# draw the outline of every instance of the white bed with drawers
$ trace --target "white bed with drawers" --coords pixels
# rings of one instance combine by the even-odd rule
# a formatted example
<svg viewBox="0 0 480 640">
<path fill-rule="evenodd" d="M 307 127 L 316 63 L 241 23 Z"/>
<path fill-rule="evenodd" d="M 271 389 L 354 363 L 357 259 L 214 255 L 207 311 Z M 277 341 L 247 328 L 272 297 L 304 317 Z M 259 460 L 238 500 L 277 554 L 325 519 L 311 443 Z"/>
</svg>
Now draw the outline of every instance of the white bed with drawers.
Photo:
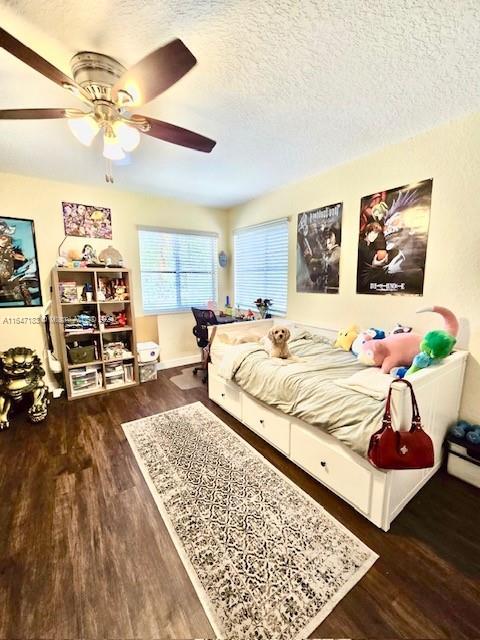
<svg viewBox="0 0 480 640">
<path fill-rule="evenodd" d="M 209 398 L 276 448 L 288 458 L 334 492 L 377 526 L 388 532 L 393 520 L 408 502 L 436 472 L 441 464 L 443 441 L 448 427 L 458 419 L 467 352 L 458 350 L 441 363 L 416 373 L 410 379 L 415 391 L 424 428 L 434 441 L 435 465 L 430 470 L 382 471 L 375 468 L 363 457 L 321 428 L 282 412 L 248 394 L 234 381 L 220 376 L 218 354 L 209 366 Z M 333 339 L 337 331 L 290 321 L 272 319 L 221 326 L 221 332 L 233 335 L 258 330 L 266 333 L 273 324 L 287 324 L 308 329 L 311 333 Z M 410 399 L 407 385 L 397 384 L 392 392 L 394 424 L 407 429 L 410 424 Z"/>
</svg>

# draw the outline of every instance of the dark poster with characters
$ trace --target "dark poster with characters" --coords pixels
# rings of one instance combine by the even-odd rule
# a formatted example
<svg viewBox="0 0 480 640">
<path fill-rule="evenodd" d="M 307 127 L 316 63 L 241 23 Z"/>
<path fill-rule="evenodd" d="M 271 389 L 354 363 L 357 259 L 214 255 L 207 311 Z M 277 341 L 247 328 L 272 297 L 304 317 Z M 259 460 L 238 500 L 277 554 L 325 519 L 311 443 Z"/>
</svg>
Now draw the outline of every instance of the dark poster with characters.
<svg viewBox="0 0 480 640">
<path fill-rule="evenodd" d="M 42 301 L 35 236 L 34 224 L 32 220 L 18 218 L 0 217 L 0 308 L 11 307 L 42 306 Z"/>
<path fill-rule="evenodd" d="M 425 265 L 431 204 L 432 179 L 373 194 L 361 199 L 357 273 L 357 293 L 366 294 L 380 294 L 423 295 Z"/>
<path fill-rule="evenodd" d="M 297 231 L 297 292 L 334 293 L 338 293 L 339 287 L 339 269 L 341 246 L 342 211 L 343 203 L 338 203 L 298 214 Z"/>
</svg>

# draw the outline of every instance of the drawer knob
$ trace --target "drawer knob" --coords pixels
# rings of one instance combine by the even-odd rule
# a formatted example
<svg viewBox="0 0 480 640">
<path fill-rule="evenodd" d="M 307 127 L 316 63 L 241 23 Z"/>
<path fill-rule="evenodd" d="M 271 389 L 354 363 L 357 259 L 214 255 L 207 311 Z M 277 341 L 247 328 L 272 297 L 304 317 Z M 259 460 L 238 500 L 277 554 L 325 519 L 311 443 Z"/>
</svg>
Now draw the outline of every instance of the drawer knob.
<svg viewBox="0 0 480 640">
<path fill-rule="evenodd" d="M 263 419 L 259 419 L 261 420 L 259 421 L 262 426 L 264 424 L 264 420 Z"/>
<path fill-rule="evenodd" d="M 325 468 L 327 464 L 326 461 L 321 461 L 321 463 L 320 463 L 323 468 Z"/>
<path fill-rule="evenodd" d="M 224 398 L 225 398 L 225 393 L 221 393 L 221 397 Z"/>
</svg>

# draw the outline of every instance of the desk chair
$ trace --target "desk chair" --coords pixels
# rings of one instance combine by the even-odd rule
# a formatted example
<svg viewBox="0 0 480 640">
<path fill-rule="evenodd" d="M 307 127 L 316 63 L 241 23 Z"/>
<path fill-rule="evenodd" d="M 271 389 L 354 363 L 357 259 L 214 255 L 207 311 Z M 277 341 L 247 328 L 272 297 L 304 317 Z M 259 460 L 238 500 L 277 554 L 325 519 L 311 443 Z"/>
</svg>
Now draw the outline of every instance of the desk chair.
<svg viewBox="0 0 480 640">
<path fill-rule="evenodd" d="M 193 333 L 197 340 L 197 344 L 203 351 L 202 366 L 193 368 L 193 374 L 197 375 L 198 370 L 203 372 L 202 382 L 206 383 L 208 376 L 208 364 L 210 357 L 210 343 L 208 337 L 208 326 L 220 324 L 214 312 L 209 309 L 201 309 L 192 307 L 191 309 L 197 324 L 193 328 Z"/>
</svg>

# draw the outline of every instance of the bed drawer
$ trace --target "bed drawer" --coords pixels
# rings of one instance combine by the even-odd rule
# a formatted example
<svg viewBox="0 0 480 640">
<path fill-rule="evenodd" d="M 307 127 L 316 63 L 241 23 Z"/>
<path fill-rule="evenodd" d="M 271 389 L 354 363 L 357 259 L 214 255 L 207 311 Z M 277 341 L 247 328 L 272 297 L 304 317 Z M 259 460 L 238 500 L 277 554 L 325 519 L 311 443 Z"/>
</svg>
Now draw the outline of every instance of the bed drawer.
<svg viewBox="0 0 480 640">
<path fill-rule="evenodd" d="M 260 403 L 247 394 L 244 394 L 243 401 L 243 422 L 262 437 L 289 456 L 290 450 L 290 421 L 288 417 L 276 412 L 270 408 L 266 408 Z"/>
<path fill-rule="evenodd" d="M 291 424 L 291 459 L 324 484 L 339 494 L 367 515 L 370 511 L 370 505 L 372 486 L 372 473 L 339 448 L 335 448 L 335 443 L 330 444 L 309 430 L 297 424 Z"/>
<path fill-rule="evenodd" d="M 242 402 L 240 389 L 222 378 L 215 375 L 210 374 L 208 383 L 209 385 L 209 398 L 211 399 L 221 406 L 232 415 L 241 420 L 242 418 Z"/>
</svg>

